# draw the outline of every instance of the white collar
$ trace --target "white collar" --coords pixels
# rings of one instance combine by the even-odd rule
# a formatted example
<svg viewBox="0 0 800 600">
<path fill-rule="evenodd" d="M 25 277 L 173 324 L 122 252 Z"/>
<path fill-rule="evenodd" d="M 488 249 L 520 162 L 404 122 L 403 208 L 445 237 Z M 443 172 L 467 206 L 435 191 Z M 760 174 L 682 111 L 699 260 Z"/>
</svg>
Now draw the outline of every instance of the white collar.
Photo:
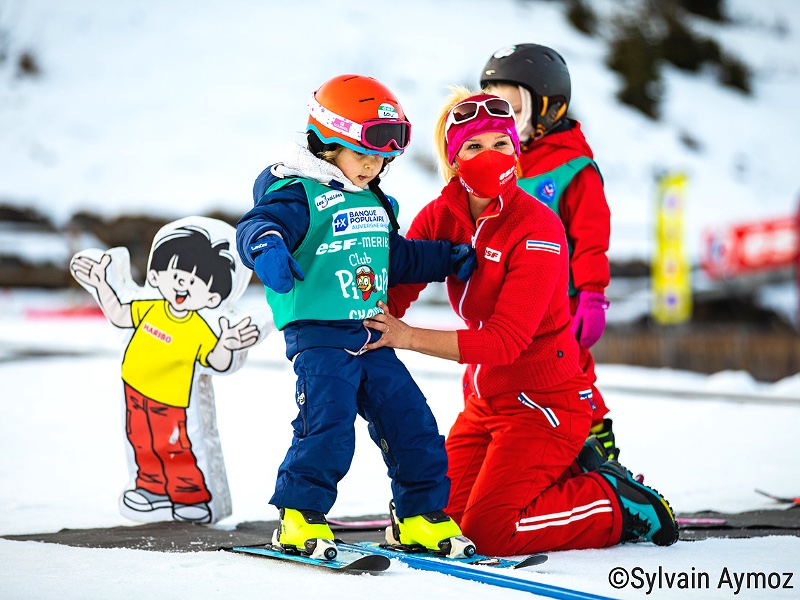
<svg viewBox="0 0 800 600">
<path fill-rule="evenodd" d="M 343 173 L 340 169 L 333 164 L 323 160 L 314 155 L 303 145 L 293 142 L 287 150 L 286 159 L 282 162 L 275 164 L 272 169 L 273 174 L 281 178 L 285 177 L 298 176 L 311 179 L 328 186 L 334 181 L 341 185 L 345 191 L 354 192 L 363 191 L 363 189 L 353 184 Z"/>
</svg>

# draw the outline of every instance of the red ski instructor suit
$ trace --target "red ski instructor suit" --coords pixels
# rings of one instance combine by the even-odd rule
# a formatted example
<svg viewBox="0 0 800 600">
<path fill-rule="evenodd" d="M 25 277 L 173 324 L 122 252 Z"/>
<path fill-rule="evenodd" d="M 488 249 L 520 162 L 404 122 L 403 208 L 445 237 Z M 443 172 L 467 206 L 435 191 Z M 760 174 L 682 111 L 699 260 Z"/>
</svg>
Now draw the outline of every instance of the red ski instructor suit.
<svg viewBox="0 0 800 600">
<path fill-rule="evenodd" d="M 467 194 L 457 177 L 452 179 L 438 198 L 426 205 L 412 222 L 406 237 L 420 239 L 447 239 L 455 243 L 473 243 L 478 265 L 467 283 L 450 276 L 446 282 L 450 303 L 469 328 L 457 331 L 461 363 L 467 364 L 464 380 L 465 404 L 446 440 L 451 491 L 446 511 L 484 554 L 512 555 L 551 550 L 606 547 L 618 543 L 622 535 L 622 511 L 613 488 L 599 474 L 581 473 L 575 462 L 591 426 L 590 384 L 578 365 L 579 348 L 572 334 L 568 294 L 568 255 L 564 227 L 555 213 L 519 188 L 513 179 L 475 222 L 471 217 Z M 425 285 L 400 285 L 389 290 L 389 311 L 400 318 Z"/>
<path fill-rule="evenodd" d="M 589 291 L 603 294 L 610 281 L 610 269 L 607 255 L 610 241 L 610 211 L 604 191 L 602 178 L 595 168 L 588 166 L 580 170 L 564 190 L 558 204 L 558 213 L 566 230 L 566 236 L 572 246 L 569 266 L 576 291 Z M 593 158 L 593 153 L 586 140 L 578 121 L 569 119 L 569 126 L 547 134 L 525 146 L 519 158 L 520 178 L 530 178 L 549 172 L 574 159 L 581 157 Z M 602 396 L 595 385 L 596 379 L 594 359 L 589 349 L 580 346 L 579 364 L 589 380 L 593 393 L 593 403 L 595 407 L 592 425 L 601 424 L 605 415 L 609 412 Z M 578 301 L 577 294 L 571 297 L 571 311 L 574 316 Z"/>
</svg>

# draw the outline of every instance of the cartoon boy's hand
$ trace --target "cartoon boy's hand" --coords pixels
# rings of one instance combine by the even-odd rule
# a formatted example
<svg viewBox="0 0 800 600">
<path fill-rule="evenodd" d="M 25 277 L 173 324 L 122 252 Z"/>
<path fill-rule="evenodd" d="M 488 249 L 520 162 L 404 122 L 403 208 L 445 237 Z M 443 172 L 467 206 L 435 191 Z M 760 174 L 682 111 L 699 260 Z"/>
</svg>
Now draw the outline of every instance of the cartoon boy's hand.
<svg viewBox="0 0 800 600">
<path fill-rule="evenodd" d="M 259 333 L 258 328 L 255 324 L 250 324 L 251 318 L 247 317 L 231 328 L 228 318 L 222 317 L 219 320 L 221 332 L 218 343 L 228 350 L 238 350 L 247 348 L 253 346 L 257 341 Z"/>
<path fill-rule="evenodd" d="M 73 259 L 70 267 L 75 278 L 79 281 L 95 288 L 106 282 L 106 269 L 112 260 L 110 254 L 103 254 L 99 262 L 85 256 L 78 256 Z"/>
</svg>

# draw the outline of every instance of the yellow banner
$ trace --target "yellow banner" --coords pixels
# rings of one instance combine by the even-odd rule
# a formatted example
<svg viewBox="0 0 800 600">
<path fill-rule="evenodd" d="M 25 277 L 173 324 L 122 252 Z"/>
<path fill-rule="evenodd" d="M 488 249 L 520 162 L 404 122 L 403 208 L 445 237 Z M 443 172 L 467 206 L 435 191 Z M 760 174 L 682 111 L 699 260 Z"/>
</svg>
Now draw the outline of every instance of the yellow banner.
<svg viewBox="0 0 800 600">
<path fill-rule="evenodd" d="M 685 322 L 691 317 L 692 309 L 690 270 L 683 243 L 683 218 L 687 177 L 681 173 L 663 175 L 658 181 L 656 197 L 656 242 L 652 265 L 652 313 L 655 321 L 660 324 L 677 324 Z"/>
</svg>

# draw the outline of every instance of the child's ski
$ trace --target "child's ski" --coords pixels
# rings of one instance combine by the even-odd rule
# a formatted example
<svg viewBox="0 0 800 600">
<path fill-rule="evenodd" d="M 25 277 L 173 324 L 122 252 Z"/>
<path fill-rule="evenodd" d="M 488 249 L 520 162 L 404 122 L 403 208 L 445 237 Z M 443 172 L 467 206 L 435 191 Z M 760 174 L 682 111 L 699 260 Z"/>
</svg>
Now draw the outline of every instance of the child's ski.
<svg viewBox="0 0 800 600">
<path fill-rule="evenodd" d="M 504 588 L 528 592 L 539 596 L 564 600 L 611 600 L 606 597 L 511 576 L 502 569 L 482 569 L 480 563 L 475 565 L 465 562 L 476 559 L 448 559 L 430 553 L 414 554 L 382 547 L 376 543 L 362 542 L 356 545 L 337 543 L 337 547 L 344 550 L 349 548 L 364 549 L 396 559 L 415 569 L 437 572 L 467 580 L 475 581 Z M 538 557 L 547 557 L 544 555 L 532 555 Z M 514 568 L 521 569 L 521 564 Z"/>
<path fill-rule="evenodd" d="M 387 556 L 400 558 L 404 556 L 409 556 L 475 566 L 484 566 L 509 569 L 519 569 L 541 564 L 547 561 L 547 555 L 539 553 L 528 556 L 520 560 L 476 554 L 470 557 L 460 558 L 450 558 L 420 549 L 406 549 L 394 548 L 373 542 L 359 542 L 354 545 L 341 543 L 337 543 L 337 548 L 351 549 L 383 554 Z"/>
<path fill-rule="evenodd" d="M 366 549 L 358 548 L 345 549 L 338 545 L 340 549 L 336 558 L 332 560 L 318 559 L 300 554 L 293 554 L 274 549 L 270 544 L 259 546 L 237 546 L 223 549 L 228 551 L 256 556 L 295 562 L 338 571 L 353 573 L 376 573 L 384 571 L 390 566 L 389 558 L 381 554 L 373 553 Z"/>
</svg>

